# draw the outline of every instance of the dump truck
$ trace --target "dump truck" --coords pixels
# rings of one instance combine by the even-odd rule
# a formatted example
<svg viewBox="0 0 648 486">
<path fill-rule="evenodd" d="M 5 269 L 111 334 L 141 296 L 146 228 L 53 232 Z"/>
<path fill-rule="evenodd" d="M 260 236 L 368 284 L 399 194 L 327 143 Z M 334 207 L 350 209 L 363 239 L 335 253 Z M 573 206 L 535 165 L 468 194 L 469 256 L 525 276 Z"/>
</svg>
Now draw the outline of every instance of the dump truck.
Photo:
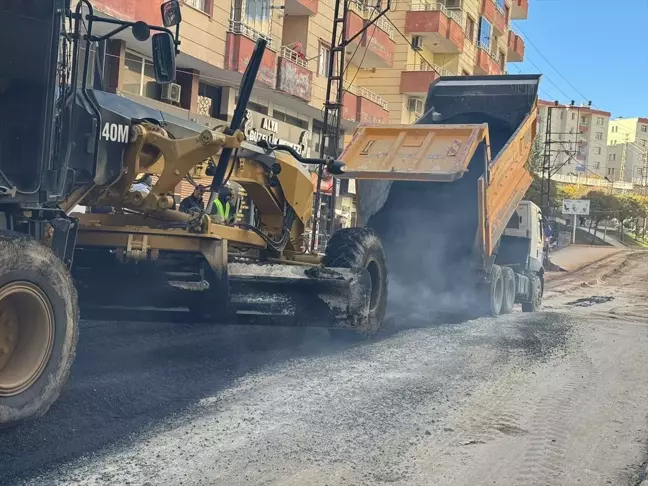
<svg viewBox="0 0 648 486">
<path fill-rule="evenodd" d="M 521 303 L 523 311 L 534 311 L 540 306 L 544 286 L 542 213 L 534 203 L 522 200 L 532 181 L 527 163 L 536 131 L 537 94 L 540 77 L 535 75 L 505 75 L 501 76 L 442 77 L 431 84 L 425 105 L 425 114 L 413 125 L 384 125 L 359 127 L 341 157 L 346 169 L 343 177 L 356 179 L 359 224 L 374 230 L 384 246 L 390 270 L 390 309 L 424 309 L 448 312 L 464 310 L 493 315 L 510 312 L 515 301 Z"/>
<path fill-rule="evenodd" d="M 246 142 L 241 127 L 267 41 L 259 39 L 241 80 L 237 104 L 230 123 L 212 129 L 174 117 L 126 98 L 94 89 L 90 77 L 93 46 L 128 28 L 139 42 L 151 41 L 155 79 L 160 85 L 174 81 L 181 15 L 178 0 L 161 4 L 162 27 L 98 16 L 89 1 L 81 0 L 73 11 L 69 1 L 9 2 L 0 7 L 0 43 L 5 47 L 0 55 L 0 426 L 43 415 L 58 396 L 68 376 L 75 354 L 80 314 L 108 319 L 270 323 L 323 326 L 338 331 L 363 335 L 375 333 L 382 324 L 386 306 L 387 272 L 384 252 L 378 238 L 367 228 L 346 228 L 332 235 L 323 257 L 307 252 L 302 238 L 312 213 L 313 191 L 309 166 L 324 166 L 332 175 L 341 173 L 344 165 L 334 158 L 318 159 L 302 157 L 290 146 Z M 199 165 L 207 165 L 206 173 L 211 177 L 206 204 L 184 213 L 174 209 L 173 189 Z M 211 211 L 229 181 L 243 186 L 256 209 L 253 221 L 228 221 Z M 74 207 L 102 208 L 101 213 L 75 214 Z M 98 34 L 94 27 L 101 24 L 110 27 Z M 150 189 L 143 189 L 143 180 L 153 180 Z"/>
</svg>

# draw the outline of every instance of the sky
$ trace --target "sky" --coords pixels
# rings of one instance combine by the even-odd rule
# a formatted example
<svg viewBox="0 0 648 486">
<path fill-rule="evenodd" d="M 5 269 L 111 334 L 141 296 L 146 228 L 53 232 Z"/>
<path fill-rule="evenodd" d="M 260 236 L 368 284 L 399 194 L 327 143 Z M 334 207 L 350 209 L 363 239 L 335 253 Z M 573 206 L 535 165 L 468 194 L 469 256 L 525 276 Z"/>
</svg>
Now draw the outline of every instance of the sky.
<svg viewBox="0 0 648 486">
<path fill-rule="evenodd" d="M 540 98 L 568 103 L 574 100 L 577 104 L 591 102 L 595 108 L 611 112 L 613 118 L 648 117 L 648 0 L 529 0 L 529 19 L 512 21 L 513 30 L 523 37 L 525 42 L 525 52 L 524 63 L 508 63 L 507 69 L 510 74 L 525 73 L 542 73 Z"/>
</svg>

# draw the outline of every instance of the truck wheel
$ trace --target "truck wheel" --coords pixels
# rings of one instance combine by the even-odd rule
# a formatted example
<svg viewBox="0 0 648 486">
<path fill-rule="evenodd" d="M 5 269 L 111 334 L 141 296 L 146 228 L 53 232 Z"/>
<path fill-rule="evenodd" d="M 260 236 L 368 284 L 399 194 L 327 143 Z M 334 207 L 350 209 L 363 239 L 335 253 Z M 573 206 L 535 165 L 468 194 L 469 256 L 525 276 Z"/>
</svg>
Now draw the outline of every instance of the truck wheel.
<svg viewBox="0 0 648 486">
<path fill-rule="evenodd" d="M 515 274 L 513 270 L 509 267 L 501 267 L 503 282 L 503 301 L 501 309 L 501 314 L 511 313 L 513 309 L 516 295 Z"/>
<path fill-rule="evenodd" d="M 531 294 L 532 298 L 530 302 L 526 302 L 522 303 L 522 308 L 523 312 L 535 312 L 540 310 L 542 304 L 543 286 L 543 282 L 539 276 L 536 275 L 531 278 Z"/>
<path fill-rule="evenodd" d="M 15 232 L 0 231 L 0 426 L 12 425 L 18 422 L 43 415 L 57 398 L 68 377 L 76 349 L 79 315 L 77 294 L 68 270 L 61 260 L 47 247 L 27 236 Z"/>
<path fill-rule="evenodd" d="M 504 296 L 504 284 L 502 274 L 502 268 L 497 265 L 492 265 L 490 272 L 490 282 L 485 289 L 487 301 L 485 302 L 486 310 L 490 316 L 498 316 L 501 312 Z"/>
<path fill-rule="evenodd" d="M 344 228 L 335 232 L 328 242 L 323 260 L 323 264 L 327 267 L 336 268 L 365 268 L 369 273 L 371 280 L 370 306 L 368 324 L 366 328 L 358 329 L 365 336 L 375 335 L 382 326 L 385 315 L 387 303 L 387 270 L 385 253 L 379 239 L 371 229 L 365 228 Z M 349 331 L 333 329 L 331 335 L 337 335 L 339 330 L 347 336 Z"/>
</svg>

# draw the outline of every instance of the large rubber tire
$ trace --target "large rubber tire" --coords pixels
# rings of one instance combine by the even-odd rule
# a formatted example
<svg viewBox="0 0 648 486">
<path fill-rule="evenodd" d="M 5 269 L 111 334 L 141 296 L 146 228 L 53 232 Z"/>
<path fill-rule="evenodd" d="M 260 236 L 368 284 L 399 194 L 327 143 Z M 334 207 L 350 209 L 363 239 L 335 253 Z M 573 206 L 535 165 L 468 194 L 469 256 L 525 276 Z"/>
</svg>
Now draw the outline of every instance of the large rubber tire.
<svg viewBox="0 0 648 486">
<path fill-rule="evenodd" d="M 25 235 L 0 230 L 0 308 L 4 310 L 4 319 L 0 315 L 0 325 L 5 325 L 4 344 L 6 353 L 0 369 L 0 426 L 13 425 L 22 421 L 42 416 L 58 397 L 68 377 L 75 354 L 78 335 L 79 311 L 77 294 L 67 267 L 48 247 Z"/>
<path fill-rule="evenodd" d="M 490 272 L 489 283 L 486 290 L 487 294 L 486 310 L 490 316 L 496 316 L 500 315 L 502 307 L 504 294 L 504 285 L 501 266 L 495 265 L 491 265 Z"/>
<path fill-rule="evenodd" d="M 324 266 L 332 268 L 362 268 L 367 269 L 371 278 L 371 293 L 368 325 L 362 329 L 357 329 L 362 336 L 370 336 L 376 334 L 382 326 L 386 312 L 387 302 L 387 269 L 385 253 L 380 240 L 370 228 L 343 228 L 334 233 L 328 242 L 323 260 Z M 332 335 L 336 335 L 336 330 L 332 330 Z"/>
<path fill-rule="evenodd" d="M 512 312 L 514 306 L 516 294 L 515 273 L 510 267 L 501 267 L 503 282 L 503 301 L 501 309 L 501 314 L 507 314 Z"/>
<path fill-rule="evenodd" d="M 531 302 L 522 302 L 522 308 L 523 312 L 535 312 L 540 310 L 542 305 L 543 287 L 543 281 L 538 275 L 531 277 L 531 292 L 532 298 Z"/>
</svg>

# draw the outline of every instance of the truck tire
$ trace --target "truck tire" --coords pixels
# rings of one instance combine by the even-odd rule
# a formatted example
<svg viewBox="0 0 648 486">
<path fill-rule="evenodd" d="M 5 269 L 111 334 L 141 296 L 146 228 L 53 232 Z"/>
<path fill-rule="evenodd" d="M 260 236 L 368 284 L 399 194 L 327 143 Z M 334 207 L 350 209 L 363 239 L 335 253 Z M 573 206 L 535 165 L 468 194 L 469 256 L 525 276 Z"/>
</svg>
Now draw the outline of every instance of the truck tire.
<svg viewBox="0 0 648 486">
<path fill-rule="evenodd" d="M 542 305 L 543 285 L 542 279 L 536 275 L 530 278 L 531 282 L 531 302 L 522 302 L 522 308 L 523 312 L 534 312 L 539 311 Z"/>
<path fill-rule="evenodd" d="M 503 266 L 501 269 L 503 281 L 503 301 L 501 309 L 501 314 L 507 314 L 512 312 L 514 306 L 516 294 L 515 273 L 510 267 Z"/>
<path fill-rule="evenodd" d="M 493 265 L 490 269 L 490 274 L 489 283 L 486 287 L 485 291 L 486 295 L 484 296 L 486 299 L 485 305 L 487 314 L 491 316 L 496 316 L 500 315 L 504 297 L 504 284 L 502 274 L 502 268 L 497 265 Z"/>
<path fill-rule="evenodd" d="M 380 240 L 370 228 L 344 228 L 335 232 L 328 242 L 323 260 L 324 266 L 332 268 L 362 268 L 367 269 L 371 279 L 372 288 L 371 292 L 368 324 L 366 328 L 357 330 L 364 336 L 370 336 L 376 334 L 382 326 L 386 312 L 387 302 L 387 270 L 385 253 Z M 352 333 L 341 329 L 331 329 L 331 335 L 335 336 L 339 334 L 348 335 Z"/>
<path fill-rule="evenodd" d="M 77 294 L 67 267 L 48 247 L 25 235 L 6 231 L 0 231 L 0 427 L 14 424 L 43 415 L 58 397 L 68 377 L 75 354 L 78 334 L 79 312 Z"/>
</svg>

